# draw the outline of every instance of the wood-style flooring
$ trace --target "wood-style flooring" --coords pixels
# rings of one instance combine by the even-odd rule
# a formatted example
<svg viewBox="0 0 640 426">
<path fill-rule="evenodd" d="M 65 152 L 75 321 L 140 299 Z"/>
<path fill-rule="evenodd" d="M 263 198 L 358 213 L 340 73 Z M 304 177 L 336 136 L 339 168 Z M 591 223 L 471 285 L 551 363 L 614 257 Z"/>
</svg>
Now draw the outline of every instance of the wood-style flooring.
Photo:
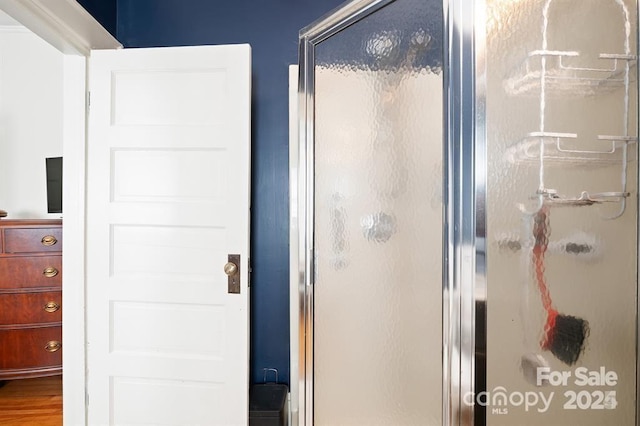
<svg viewBox="0 0 640 426">
<path fill-rule="evenodd" d="M 62 376 L 8 381 L 4 386 L 0 387 L 0 426 L 24 426 L 28 425 L 39 426 L 62 426 Z"/>
</svg>

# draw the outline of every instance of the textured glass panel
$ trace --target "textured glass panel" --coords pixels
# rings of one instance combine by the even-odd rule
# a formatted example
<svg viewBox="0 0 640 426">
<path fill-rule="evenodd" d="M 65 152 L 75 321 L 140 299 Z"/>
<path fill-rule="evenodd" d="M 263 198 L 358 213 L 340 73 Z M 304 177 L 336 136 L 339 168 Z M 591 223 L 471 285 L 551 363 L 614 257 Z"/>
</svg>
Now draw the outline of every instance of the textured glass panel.
<svg viewBox="0 0 640 426">
<path fill-rule="evenodd" d="M 314 423 L 319 426 L 362 425 L 440 425 L 442 408 L 442 165 L 443 151 L 442 2 L 398 0 L 319 44 L 316 49 L 315 86 L 315 228 L 316 278 L 314 288 Z"/>
<path fill-rule="evenodd" d="M 637 3 L 631 0 L 487 0 L 487 143 L 488 165 L 487 210 L 487 284 L 487 394 L 475 401 L 487 406 L 487 426 L 564 425 L 636 425 L 637 261 L 637 84 L 636 71 Z"/>
</svg>

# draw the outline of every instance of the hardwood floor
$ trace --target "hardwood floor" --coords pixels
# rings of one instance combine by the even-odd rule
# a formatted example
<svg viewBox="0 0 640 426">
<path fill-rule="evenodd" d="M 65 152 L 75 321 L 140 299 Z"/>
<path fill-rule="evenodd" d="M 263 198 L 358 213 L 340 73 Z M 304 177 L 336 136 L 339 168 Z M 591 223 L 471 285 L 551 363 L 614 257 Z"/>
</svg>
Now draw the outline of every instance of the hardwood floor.
<svg viewBox="0 0 640 426">
<path fill-rule="evenodd" d="M 62 376 L 10 381 L 0 388 L 0 426 L 23 426 L 27 425 L 42 426 L 62 426 Z"/>
</svg>

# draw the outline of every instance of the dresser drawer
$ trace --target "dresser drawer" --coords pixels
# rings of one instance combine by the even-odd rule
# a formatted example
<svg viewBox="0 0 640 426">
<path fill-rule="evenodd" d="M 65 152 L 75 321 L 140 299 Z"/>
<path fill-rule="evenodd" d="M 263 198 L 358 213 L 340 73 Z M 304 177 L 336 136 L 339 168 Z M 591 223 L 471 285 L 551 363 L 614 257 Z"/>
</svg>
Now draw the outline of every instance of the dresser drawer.
<svg viewBox="0 0 640 426">
<path fill-rule="evenodd" d="M 7 370 L 62 366 L 62 350 L 61 346 L 62 338 L 62 331 L 61 326 L 57 326 L 15 329 L 4 330 L 0 329 L 0 369 Z"/>
<path fill-rule="evenodd" d="M 6 228 L 4 231 L 4 249 L 5 253 L 27 253 L 50 252 L 62 252 L 62 227 L 53 227 L 51 228 Z"/>
<path fill-rule="evenodd" d="M 28 256 L 0 257 L 0 290 L 7 289 L 14 289 L 40 287 L 61 287 L 62 279 L 62 256 Z"/>
<path fill-rule="evenodd" d="M 5 294 L 0 294 L 0 324 L 5 325 L 51 323 L 62 321 L 62 295 L 61 291 L 53 291 L 49 292 L 36 292 Z"/>
</svg>

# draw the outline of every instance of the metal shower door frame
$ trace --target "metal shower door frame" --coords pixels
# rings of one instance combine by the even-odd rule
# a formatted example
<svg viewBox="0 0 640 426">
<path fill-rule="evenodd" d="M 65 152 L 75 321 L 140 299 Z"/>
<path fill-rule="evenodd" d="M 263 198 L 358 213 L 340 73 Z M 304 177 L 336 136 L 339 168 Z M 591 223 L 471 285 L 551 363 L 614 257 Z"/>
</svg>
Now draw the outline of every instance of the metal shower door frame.
<svg viewBox="0 0 640 426">
<path fill-rule="evenodd" d="M 443 426 L 469 426 L 486 424 L 485 408 L 467 402 L 468 398 L 486 390 L 486 358 L 475 356 L 486 348 L 486 309 L 477 309 L 478 306 L 486 306 L 487 295 L 486 282 L 486 172 L 487 168 L 486 141 L 485 11 L 486 0 L 463 1 L 450 0 L 445 20 L 446 35 L 445 70 L 445 158 L 444 205 L 446 221 L 445 225 L 444 248 L 445 256 L 443 290 Z"/>
<path fill-rule="evenodd" d="M 476 387 L 476 377 L 476 349 L 484 345 L 486 320 L 476 317 L 476 303 L 486 303 L 485 232 L 486 140 L 485 136 L 484 19 L 484 0 L 443 0 L 444 46 L 443 133 L 443 275 L 442 279 L 443 299 L 442 340 L 443 346 L 442 425 L 470 426 L 474 424 L 475 406 L 464 404 L 464 396 L 483 390 Z M 299 311 L 297 326 L 299 338 L 297 376 L 299 425 L 313 426 L 314 378 L 313 374 L 314 256 L 314 56 L 315 46 L 340 31 L 396 0 L 353 0 L 326 15 L 300 31 L 298 91 L 299 125 L 299 144 L 297 164 L 298 180 L 290 186 L 297 196 L 297 225 L 298 263 L 291 266 L 298 271 L 297 295 Z M 293 381 L 296 375 L 296 365 L 291 365 Z M 479 323 L 483 330 L 475 328 Z"/>
</svg>

